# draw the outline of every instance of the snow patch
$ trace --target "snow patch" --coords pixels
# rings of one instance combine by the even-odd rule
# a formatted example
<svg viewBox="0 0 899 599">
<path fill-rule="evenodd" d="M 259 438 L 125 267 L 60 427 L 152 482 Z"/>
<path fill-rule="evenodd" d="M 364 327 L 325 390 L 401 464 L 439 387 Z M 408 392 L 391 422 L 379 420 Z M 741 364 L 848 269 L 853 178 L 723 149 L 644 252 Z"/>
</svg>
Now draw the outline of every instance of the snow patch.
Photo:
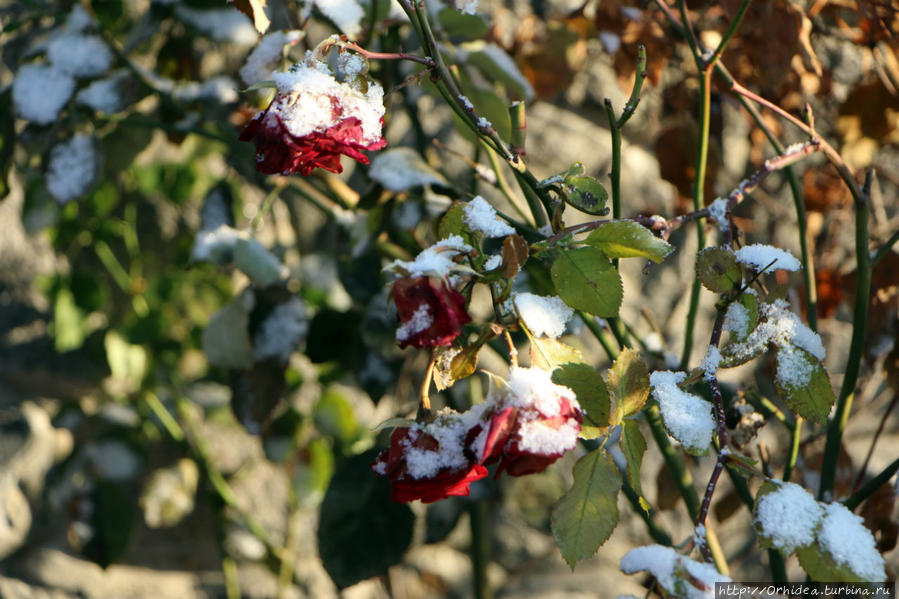
<svg viewBox="0 0 899 599">
<path fill-rule="evenodd" d="M 877 550 L 874 537 L 864 525 L 863 519 L 849 510 L 840 503 L 832 503 L 824 506 L 824 514 L 818 534 L 818 540 L 821 548 L 827 551 L 838 563 L 846 566 L 861 579 L 865 581 L 878 582 L 886 580 L 884 559 Z"/>
<path fill-rule="evenodd" d="M 464 215 L 463 219 L 465 223 L 472 231 L 481 232 L 487 237 L 493 238 L 498 237 L 503 237 L 514 234 L 515 230 L 510 225 L 499 219 L 496 210 L 481 196 L 477 196 L 464 205 Z"/>
<path fill-rule="evenodd" d="M 100 157 L 93 138 L 85 134 L 79 134 L 55 146 L 51 152 L 45 178 L 47 189 L 57 202 L 64 204 L 83 195 L 94 182 L 99 168 Z"/>
<path fill-rule="evenodd" d="M 682 390 L 676 385 L 686 379 L 686 372 L 656 371 L 649 376 L 653 395 L 658 402 L 665 426 L 669 433 L 688 450 L 696 452 L 704 452 L 712 441 L 712 437 L 716 429 L 716 422 L 712 412 L 712 407 L 709 403 L 694 395 Z"/>
<path fill-rule="evenodd" d="M 537 337 L 544 336 L 558 338 L 564 331 L 567 323 L 575 312 L 557 296 L 541 296 L 530 293 L 518 293 L 513 295 L 513 299 L 517 313 L 528 329 Z"/>
<path fill-rule="evenodd" d="M 16 113 L 21 117 L 37 124 L 46 125 L 54 121 L 72 94 L 75 88 L 75 79 L 69 75 L 50 65 L 36 64 L 29 64 L 20 68 L 13 82 L 12 94 Z"/>
<path fill-rule="evenodd" d="M 771 541 L 772 545 L 788 556 L 797 548 L 809 545 L 814 541 L 815 532 L 822 515 L 822 509 L 813 496 L 799 485 L 792 483 L 782 483 L 777 490 L 766 494 L 759 499 L 755 512 L 755 521 L 761 534 Z"/>
<path fill-rule="evenodd" d="M 767 267 L 767 268 L 775 270 L 779 269 L 791 271 L 797 271 L 801 268 L 801 264 L 789 251 L 763 244 L 753 244 L 738 249 L 735 253 L 737 261 L 750 266 L 759 271 Z"/>
</svg>

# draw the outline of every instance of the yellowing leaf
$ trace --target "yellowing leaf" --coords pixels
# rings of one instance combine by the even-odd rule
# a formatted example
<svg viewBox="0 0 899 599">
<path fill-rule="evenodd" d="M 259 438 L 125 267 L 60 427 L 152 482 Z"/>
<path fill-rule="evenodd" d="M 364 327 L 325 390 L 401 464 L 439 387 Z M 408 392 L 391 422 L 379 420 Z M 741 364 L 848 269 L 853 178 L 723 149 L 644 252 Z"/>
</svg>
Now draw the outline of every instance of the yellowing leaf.
<svg viewBox="0 0 899 599">
<path fill-rule="evenodd" d="M 642 257 L 659 263 L 673 250 L 672 246 L 665 241 L 657 237 L 648 229 L 633 221 L 616 221 L 602 225 L 595 230 L 587 237 L 586 242 L 600 249 L 610 258 Z"/>
</svg>

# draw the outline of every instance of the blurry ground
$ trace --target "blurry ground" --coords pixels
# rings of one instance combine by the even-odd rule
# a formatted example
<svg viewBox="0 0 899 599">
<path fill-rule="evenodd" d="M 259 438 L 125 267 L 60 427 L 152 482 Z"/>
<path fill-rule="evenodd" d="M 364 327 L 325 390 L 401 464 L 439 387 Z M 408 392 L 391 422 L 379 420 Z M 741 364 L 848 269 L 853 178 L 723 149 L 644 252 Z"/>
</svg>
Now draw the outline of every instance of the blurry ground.
<svg viewBox="0 0 899 599">
<path fill-rule="evenodd" d="M 0 457 L 4 472 L 0 479 L 0 501 L 7 518 L 0 521 L 0 548 L 25 544 L 0 564 L 0 598 L 127 598 L 181 599 L 224 596 L 224 581 L 215 538 L 219 535 L 202 489 L 193 513 L 174 529 L 151 529 L 139 521 L 125 558 L 105 570 L 69 551 L 64 529 L 44 512 L 53 498 L 43 493 L 44 476 L 55 460 L 67 457 L 73 443 L 92 443 L 49 425 L 66 403 L 79 397 L 90 360 L 77 352 L 58 356 L 47 333 L 49 307 L 34 287 L 34 277 L 59 267 L 43 238 L 25 236 L 19 225 L 20 189 L 0 203 Z M 465 500 L 450 500 L 431 507 L 432 517 L 461 515 L 446 538 L 438 544 L 424 544 L 424 526 L 403 564 L 392 569 L 388 580 L 370 580 L 338 593 L 318 561 L 315 543 L 316 511 L 301 512 L 291 523 L 281 507 L 287 504 L 289 480 L 266 460 L 259 442 L 236 425 L 210 424 L 206 432 L 214 461 L 231 474 L 240 502 L 257 516 L 274 539 L 296 538 L 296 569 L 306 588 L 290 587 L 286 597 L 361 599 L 447 597 L 470 597 L 469 526 Z M 638 577 L 627 578 L 617 570 L 621 556 L 632 547 L 652 542 L 625 499 L 618 501 L 622 519 L 615 532 L 594 558 L 579 564 L 573 573 L 563 562 L 548 531 L 548 509 L 570 482 L 566 478 L 576 456 L 570 456 L 542 475 L 503 482 L 503 501 L 489 508 L 495 531 L 489 577 L 499 599 L 550 599 L 611 598 L 621 594 L 645 594 Z M 584 161 L 588 173 L 600 176 L 608 169 L 608 134 L 601 102 L 608 95 L 619 110 L 625 99 L 609 59 L 592 40 L 585 66 L 565 93 L 528 109 L 529 155 L 533 170 L 544 177 L 565 170 L 573 161 Z M 680 232 L 673 238 L 679 253 L 644 275 L 636 262 L 625 267 L 624 320 L 637 324 L 639 334 L 649 333 L 638 313 L 645 306 L 665 333 L 663 351 L 679 352 L 692 264 L 690 241 Z M 662 131 L 663 99 L 653 86 L 646 86 L 640 108 L 626 130 L 622 179 L 625 214 L 676 212 L 676 187 L 663 179 L 653 147 Z M 794 213 L 782 181 L 776 177 L 740 209 L 759 236 L 798 254 Z M 846 437 L 848 454 L 856 467 L 861 463 L 892 394 L 877 374 L 864 379 Z M 741 506 L 735 515 L 714 525 L 737 579 L 766 580 L 767 565 L 755 549 L 748 514 Z M 714 182 L 715 194 L 725 193 L 746 175 L 748 123 L 725 101 L 719 106 L 723 123 L 720 146 L 727 149 Z M 680 504 L 672 501 L 673 488 L 659 477 L 661 458 L 651 447 L 645 458 L 642 483 L 653 505 L 674 504 L 658 514 L 659 523 L 679 543 L 693 530 Z M 830 248 L 827 269 L 848 276 L 852 266 L 849 210 L 812 215 L 809 222 Z M 874 201 L 875 236 L 897 224 L 896 169 L 899 153 L 887 144 L 876 157 L 886 172 Z M 821 325 L 834 385 L 838 388 L 849 337 L 849 304 L 840 301 Z M 249 559 L 256 549 L 251 540 L 236 535 L 240 579 L 246 597 L 274 597 L 278 581 L 265 567 Z M 868 469 L 874 473 L 895 458 L 899 444 L 899 413 L 891 414 Z M 895 341 L 895 323 L 887 320 L 872 331 L 870 372 L 879 373 L 886 351 Z M 353 394 L 364 425 L 372 426 L 397 412 L 397 400 L 387 396 L 375 408 L 365 396 Z M 766 367 L 755 364 L 727 373 L 725 383 L 751 383 L 771 389 Z M 760 435 L 776 468 L 783 457 L 785 434 L 770 423 Z M 711 295 L 704 292 L 705 318 L 700 318 L 697 339 L 707 338 Z M 700 489 L 712 465 L 706 458 L 693 469 Z M 720 508 L 729 502 L 730 483 L 723 481 L 715 497 Z M 888 569 L 899 570 L 899 551 L 886 554 Z M 788 567 L 793 580 L 804 577 L 792 559 Z M 833 134 L 825 117 L 818 116 L 822 133 Z M 840 60 L 852 63 L 851 49 L 844 48 Z M 811 443 L 804 454 L 813 462 L 816 449 Z M 693 360 L 703 353 L 699 342 Z M 212 396 L 228 391 L 212 388 Z"/>
</svg>

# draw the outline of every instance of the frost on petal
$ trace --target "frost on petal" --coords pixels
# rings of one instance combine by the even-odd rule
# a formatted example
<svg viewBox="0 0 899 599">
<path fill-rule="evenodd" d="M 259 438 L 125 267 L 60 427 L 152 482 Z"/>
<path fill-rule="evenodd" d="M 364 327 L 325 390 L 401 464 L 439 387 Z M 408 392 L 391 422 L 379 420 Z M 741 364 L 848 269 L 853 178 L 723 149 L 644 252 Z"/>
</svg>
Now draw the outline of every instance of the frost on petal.
<svg viewBox="0 0 899 599">
<path fill-rule="evenodd" d="M 669 433 L 687 449 L 694 453 L 701 453 L 707 450 L 716 429 L 716 422 L 712 412 L 711 404 L 694 395 L 681 390 L 677 385 L 687 377 L 685 372 L 656 371 L 650 374 L 650 381 L 653 396 L 658 402 L 664 424 Z"/>
<path fill-rule="evenodd" d="M 816 528 L 822 516 L 822 509 L 811 494 L 795 483 L 781 483 L 777 490 L 763 495 L 756 504 L 754 519 L 761 536 L 769 541 L 772 546 L 780 550 L 786 555 L 791 554 L 796 548 L 809 545 L 813 542 Z"/>
<path fill-rule="evenodd" d="M 336 27 L 343 33 L 352 38 L 356 37 L 361 31 L 361 23 L 364 17 L 364 11 L 361 5 L 355 0 L 314 0 L 314 4 L 323 15 L 333 22 Z"/>
<path fill-rule="evenodd" d="M 100 157 L 94 140 L 91 136 L 83 134 L 77 134 L 69 140 L 59 144 L 51 151 L 45 179 L 47 190 L 59 203 L 66 203 L 83 195 L 95 181 L 99 168 Z"/>
<path fill-rule="evenodd" d="M 731 582 L 730 578 L 718 572 L 712 564 L 698 562 L 679 554 L 672 548 L 659 545 L 648 545 L 630 550 L 621 560 L 619 569 L 626 574 L 633 574 L 644 571 L 649 572 L 656 580 L 661 588 L 672 596 L 687 599 L 713 599 L 715 595 L 715 582 Z"/>
<path fill-rule="evenodd" d="M 465 223 L 472 231 L 481 232 L 487 237 L 503 237 L 514 234 L 515 230 L 508 224 L 499 218 L 495 209 L 481 196 L 477 196 L 464 205 L 464 215 L 463 219 Z"/>
<path fill-rule="evenodd" d="M 279 305 L 267 316 L 254 336 L 253 343 L 254 360 L 258 362 L 268 358 L 276 358 L 285 364 L 292 353 L 299 345 L 308 331 L 308 322 L 305 304 L 299 299 L 295 297 Z"/>
<path fill-rule="evenodd" d="M 243 45 L 255 44 L 259 36 L 250 21 L 240 12 L 233 8 L 212 9 L 208 10 L 196 9 L 179 3 L 176 5 L 175 12 L 178 18 L 200 31 L 214 40 Z"/>
<path fill-rule="evenodd" d="M 471 320 L 466 310 L 466 300 L 461 294 L 450 286 L 445 279 L 434 277 L 399 278 L 392 287 L 392 293 L 400 323 L 395 336 L 401 348 L 411 346 L 420 348 L 425 347 L 448 346 L 459 334 L 463 325 Z"/>
<path fill-rule="evenodd" d="M 381 152 L 373 158 L 368 173 L 369 177 L 387 189 L 396 192 L 404 191 L 411 188 L 433 184 L 446 185 L 446 180 L 441 174 L 429 166 L 414 150 L 404 147 L 398 147 Z"/>
<path fill-rule="evenodd" d="M 751 266 L 756 270 L 761 270 L 765 268 L 772 270 L 783 269 L 781 270 L 798 271 L 801 267 L 800 262 L 788 251 L 768 245 L 760 244 L 752 244 L 739 249 L 734 253 L 738 262 Z"/>
<path fill-rule="evenodd" d="M 250 85 L 272 79 L 273 71 L 279 68 L 285 46 L 296 43 L 302 36 L 304 32 L 297 30 L 290 31 L 274 31 L 265 35 L 247 57 L 239 73 L 241 78 L 246 85 Z"/>
<path fill-rule="evenodd" d="M 66 33 L 50 41 L 47 48 L 47 57 L 54 67 L 61 71 L 76 77 L 93 77 L 101 74 L 111 66 L 113 57 L 111 52 L 101 38 L 95 35 L 85 35 L 77 33 Z"/>
<path fill-rule="evenodd" d="M 883 557 L 877 550 L 874 537 L 864 525 L 863 519 L 849 510 L 839 502 L 825 505 L 818 535 L 818 542 L 821 548 L 828 552 L 838 564 L 846 566 L 863 581 L 877 582 L 886 580 Z"/>
<path fill-rule="evenodd" d="M 541 296 L 530 293 L 517 293 L 512 297 L 519 316 L 529 330 L 536 336 L 546 336 L 557 338 L 564 332 L 567 322 L 572 316 L 574 311 L 560 298 L 556 296 Z"/>
<path fill-rule="evenodd" d="M 75 88 L 75 80 L 69 75 L 49 65 L 32 64 L 21 67 L 14 80 L 12 93 L 16 114 L 25 119 L 43 125 L 49 124 L 55 120 L 63 107 L 71 96 Z"/>
<path fill-rule="evenodd" d="M 338 173 L 342 171 L 340 156 L 345 155 L 367 165 L 370 159 L 361 151 L 382 149 L 387 143 L 382 137 L 382 127 L 385 110 L 383 102 L 383 89 L 375 81 L 369 81 L 365 92 L 347 82 L 338 82 L 326 64 L 308 57 L 303 63 L 295 65 L 288 72 L 272 73 L 278 91 L 268 107 L 260 113 L 245 127 L 240 136 L 241 141 L 253 141 L 257 151 L 257 170 L 266 174 L 294 174 L 309 175 L 316 167 Z"/>
</svg>

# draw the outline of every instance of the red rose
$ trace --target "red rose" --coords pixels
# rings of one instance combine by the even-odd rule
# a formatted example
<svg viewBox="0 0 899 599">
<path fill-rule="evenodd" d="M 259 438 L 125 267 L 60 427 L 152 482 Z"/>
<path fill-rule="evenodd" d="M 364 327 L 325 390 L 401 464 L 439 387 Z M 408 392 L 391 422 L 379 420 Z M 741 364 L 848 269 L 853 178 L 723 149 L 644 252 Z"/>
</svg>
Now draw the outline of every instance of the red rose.
<svg viewBox="0 0 899 599">
<path fill-rule="evenodd" d="M 382 149 L 386 144 L 381 134 L 384 113 L 383 90 L 376 82 L 365 80 L 366 92 L 349 83 L 337 81 L 324 63 L 312 59 L 297 65 L 287 72 L 274 74 L 277 93 L 269 106 L 252 120 L 240 134 L 240 141 L 254 141 L 256 148 L 257 170 L 265 174 L 294 174 L 309 175 L 317 166 L 332 172 L 341 172 L 340 155 L 346 155 L 364 164 L 370 161 L 361 151 Z M 359 81 L 360 75 L 352 81 Z"/>
<path fill-rule="evenodd" d="M 545 417 L 537 411 L 522 410 L 502 452 L 502 458 L 496 473 L 497 478 L 503 470 L 512 476 L 520 476 L 540 472 L 557 460 L 576 445 L 582 417 L 579 411 L 573 408 L 568 399 L 561 397 L 559 413 L 551 417 Z"/>
<path fill-rule="evenodd" d="M 390 479 L 392 487 L 392 499 L 397 502 L 409 502 L 418 499 L 427 504 L 451 496 L 469 496 L 471 483 L 487 476 L 486 468 L 467 457 L 462 445 L 465 434 L 464 426 L 459 419 L 450 418 L 439 419 L 430 425 L 397 428 L 392 432 L 389 449 L 383 450 L 371 466 L 375 472 Z"/>
<path fill-rule="evenodd" d="M 438 277 L 413 277 L 399 278 L 393 285 L 392 292 L 400 323 L 396 333 L 396 338 L 402 348 L 409 346 L 420 348 L 450 345 L 460 332 L 462 326 L 471 320 L 466 310 L 465 299 L 459 292 L 449 286 L 446 280 Z"/>
<path fill-rule="evenodd" d="M 481 463 L 487 464 L 500 460 L 495 476 L 498 477 L 504 470 L 514 477 L 539 472 L 576 446 L 582 418 L 576 399 L 571 389 L 552 383 L 550 372 L 537 368 L 512 368 L 507 385 L 494 387 L 488 395 L 486 402 L 494 406 L 483 412 L 489 415 L 489 428 Z"/>
</svg>

